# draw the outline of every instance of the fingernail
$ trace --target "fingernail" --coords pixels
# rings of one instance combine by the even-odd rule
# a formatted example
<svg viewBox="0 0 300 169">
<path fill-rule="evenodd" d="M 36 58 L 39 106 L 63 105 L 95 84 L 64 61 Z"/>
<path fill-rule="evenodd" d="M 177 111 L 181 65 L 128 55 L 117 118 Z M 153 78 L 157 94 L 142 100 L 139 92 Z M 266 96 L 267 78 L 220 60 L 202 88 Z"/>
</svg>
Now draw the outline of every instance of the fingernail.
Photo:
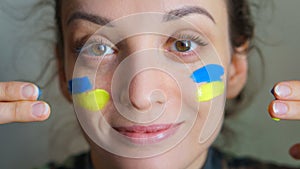
<svg viewBox="0 0 300 169">
<path fill-rule="evenodd" d="M 287 113 L 288 111 L 288 106 L 286 104 L 279 102 L 277 102 L 273 104 L 273 109 L 275 114 L 282 115 Z"/>
<path fill-rule="evenodd" d="M 283 97 L 287 97 L 291 95 L 292 93 L 292 91 L 290 87 L 286 85 L 277 85 L 274 90 L 274 91 L 278 96 Z"/>
<path fill-rule="evenodd" d="M 47 114 L 49 110 L 48 104 L 47 106 L 45 103 L 41 102 L 39 103 L 37 103 L 32 106 L 32 113 L 35 117 L 39 117 L 38 118 L 43 116 Z"/>
<path fill-rule="evenodd" d="M 33 86 L 35 85 L 29 84 L 27 85 L 25 85 L 22 89 L 22 96 L 25 98 L 30 98 L 39 94 L 38 93 L 37 87 Z"/>
</svg>

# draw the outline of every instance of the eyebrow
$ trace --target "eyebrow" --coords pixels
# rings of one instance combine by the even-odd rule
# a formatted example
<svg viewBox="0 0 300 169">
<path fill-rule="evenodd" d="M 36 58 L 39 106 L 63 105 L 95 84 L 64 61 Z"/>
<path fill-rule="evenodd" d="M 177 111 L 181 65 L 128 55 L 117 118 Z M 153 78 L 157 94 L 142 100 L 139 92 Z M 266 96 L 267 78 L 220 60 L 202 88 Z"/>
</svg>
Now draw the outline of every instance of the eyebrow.
<svg viewBox="0 0 300 169">
<path fill-rule="evenodd" d="M 166 22 L 179 19 L 188 15 L 193 14 L 199 14 L 203 15 L 207 17 L 215 23 L 217 23 L 216 22 L 213 16 L 205 9 L 201 7 L 197 6 L 186 6 L 182 8 L 169 11 L 163 18 L 163 22 Z"/>
<path fill-rule="evenodd" d="M 172 10 L 166 13 L 163 18 L 162 22 L 167 22 L 179 19 L 183 17 L 187 16 L 191 14 L 201 14 L 208 17 L 210 19 L 215 23 L 216 23 L 215 20 L 211 14 L 205 9 L 201 7 L 195 6 L 185 6 L 185 7 L 178 9 Z M 111 20 L 105 17 L 101 16 L 99 16 L 83 12 L 76 12 L 71 15 L 71 16 L 67 21 L 67 25 L 68 25 L 75 20 L 82 19 L 82 20 L 86 20 L 88 21 L 102 26 L 106 25 L 110 27 L 112 27 L 114 26 L 110 24 Z"/>
<path fill-rule="evenodd" d="M 102 26 L 106 25 L 112 27 L 111 23 L 110 25 L 111 20 L 107 18 L 101 16 L 97 16 L 92 14 L 81 12 L 76 12 L 71 15 L 71 16 L 67 21 L 67 25 L 68 25 L 72 22 L 79 19 L 86 20 L 88 21 Z"/>
</svg>

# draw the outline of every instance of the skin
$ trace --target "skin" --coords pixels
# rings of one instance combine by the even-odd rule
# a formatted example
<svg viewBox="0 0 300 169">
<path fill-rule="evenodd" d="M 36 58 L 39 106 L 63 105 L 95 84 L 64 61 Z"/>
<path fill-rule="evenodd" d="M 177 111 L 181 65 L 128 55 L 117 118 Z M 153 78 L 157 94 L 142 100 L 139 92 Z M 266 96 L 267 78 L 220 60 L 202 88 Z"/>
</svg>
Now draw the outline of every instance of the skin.
<svg viewBox="0 0 300 169">
<path fill-rule="evenodd" d="M 203 7 L 212 14 L 218 24 L 214 25 L 214 29 L 210 29 L 206 32 L 211 40 L 217 51 L 222 54 L 222 61 L 227 74 L 227 98 L 230 99 L 236 97 L 243 87 L 247 78 L 247 63 L 246 54 L 236 53 L 230 53 L 229 35 L 223 33 L 228 31 L 228 22 L 225 17 L 227 13 L 225 4 L 223 0 L 210 1 L 200 0 L 195 1 L 191 0 L 180 1 L 178 0 L 168 1 L 166 0 L 157 2 L 155 1 L 131 1 L 120 5 L 120 1 L 113 0 L 111 1 L 98 0 L 76 1 L 72 1 L 72 6 L 69 0 L 63 1 L 63 15 L 62 13 L 63 33 L 65 42 L 64 54 L 66 58 L 64 64 L 59 59 L 59 65 L 61 69 L 60 75 L 62 91 L 69 100 L 71 98 L 67 91 L 67 80 L 71 78 L 75 60 L 71 53 L 71 49 L 75 40 L 87 34 L 91 34 L 101 27 L 83 20 L 78 20 L 70 26 L 66 25 L 67 18 L 72 12 L 80 10 L 85 10 L 97 15 L 105 16 L 113 20 L 134 13 L 151 11 L 160 12 L 186 5 L 194 5 Z M 218 134 L 218 129 L 213 135 L 205 144 L 199 145 L 195 141 L 191 145 L 188 139 L 192 140 L 196 140 L 195 135 L 202 126 L 196 125 L 189 138 L 181 143 L 171 151 L 165 154 L 153 158 L 138 160 L 119 157 L 111 154 L 105 151 L 96 145 L 86 136 L 87 139 L 90 143 L 92 156 L 92 160 L 96 169 L 109 168 L 142 168 L 170 168 L 180 168 L 197 169 L 201 167 L 205 161 L 208 148 Z M 0 82 L 0 124 L 15 122 L 23 122 L 42 121 L 47 119 L 50 114 L 49 106 L 45 103 L 37 100 L 37 91 L 31 92 L 33 93 L 25 98 L 22 94 L 22 88 L 27 85 L 36 85 L 24 82 Z M 276 100 L 272 101 L 269 106 L 269 112 L 272 117 L 289 120 L 300 120 L 300 81 L 288 81 L 277 83 L 274 87 L 284 84 L 290 87 L 292 92 L 289 96 L 282 97 L 278 93 L 274 93 Z M 32 114 L 32 105 L 39 103 L 48 106 L 48 110 L 37 117 Z M 276 102 L 285 103 L 288 107 L 289 111 L 284 114 L 279 115 L 274 112 L 274 105 Z M 196 16 L 193 21 L 212 22 L 202 16 Z M 246 44 L 236 51 L 243 51 L 247 49 L 248 45 Z M 135 106 L 139 106 L 143 104 L 140 99 L 132 98 L 138 101 Z M 130 49 L 133 51 L 139 50 L 142 46 L 136 46 Z M 178 159 L 178 154 L 181 154 L 182 158 Z M 140 41 L 143 39 L 135 39 L 134 41 Z"/>
<path fill-rule="evenodd" d="M 75 45 L 78 40 L 97 31 L 101 26 L 85 19 L 77 19 L 68 23 L 70 17 L 72 19 L 72 14 L 79 11 L 115 20 L 122 17 L 137 13 L 146 12 L 159 12 L 164 13 L 170 10 L 182 8 L 185 6 L 196 6 L 204 8 L 215 18 L 213 22 L 209 17 L 198 14 L 194 14 L 185 18 L 193 23 L 208 36 L 211 41 L 210 45 L 215 47 L 216 52 L 222 54 L 220 58 L 226 73 L 228 88 L 228 98 L 233 98 L 238 94 L 245 84 L 247 76 L 247 63 L 246 54 L 230 53 L 231 49 L 229 41 L 229 34 L 223 32 L 229 32 L 228 27 L 228 21 L 226 18 L 227 13 L 225 1 L 221 0 L 215 1 L 194 0 L 184 1 L 177 0 L 151 1 L 127 1 L 123 4 L 116 0 L 108 1 L 91 0 L 83 1 L 77 1 L 72 1 L 72 6 L 69 1 L 63 1 L 62 6 L 62 25 L 65 49 L 64 50 L 65 62 L 61 66 L 65 70 L 65 75 L 61 74 L 61 81 L 64 88 L 66 97 L 71 97 L 66 91 L 66 84 L 68 80 L 72 79 L 72 74 L 74 69 L 75 59 L 73 50 Z M 204 105 L 191 131 L 186 138 L 172 149 L 166 153 L 149 158 L 136 159 L 120 157 L 107 152 L 97 145 L 86 135 L 86 137 L 90 144 L 92 161 L 96 169 L 104 169 L 108 168 L 125 169 L 137 168 L 154 169 L 172 168 L 181 169 L 197 169 L 204 165 L 208 149 L 217 136 L 223 123 L 216 124 L 217 129 L 209 139 L 202 144 L 198 143 L 199 134 L 202 128 L 208 112 L 209 106 Z M 144 110 L 150 107 L 146 99 L 147 93 L 154 89 L 159 88 L 167 94 L 166 111 L 168 112 L 178 105 L 179 98 L 175 89 L 169 78 L 157 71 L 150 71 L 137 75 L 132 81 L 134 88 L 130 88 L 129 94 L 131 103 L 138 110 Z M 144 36 L 136 36 L 127 39 L 125 44 L 126 48 L 120 48 L 120 52 L 127 51 L 120 57 L 125 57 L 137 51 L 153 47 L 149 41 L 154 37 Z M 117 111 L 111 102 L 103 112 L 111 126 L 130 126 L 130 123 L 118 115 Z M 96 78 L 96 87 L 110 91 L 110 80 L 113 74 L 107 73 Z M 163 123 L 172 117 L 172 113 L 168 113 L 164 118 L 158 120 L 158 124 Z M 165 82 L 156 86 L 152 81 L 156 79 L 148 77 L 158 77 Z M 244 50 L 249 46 L 245 45 L 238 50 Z M 88 62 L 92 68 L 94 62 Z M 101 70 L 106 69 L 106 65 L 103 65 Z M 112 63 L 111 67 L 117 66 Z M 178 154 L 182 155 L 178 159 Z M 97 81 L 102 81 L 98 84 Z"/>
<path fill-rule="evenodd" d="M 40 101 L 37 101 L 38 95 L 38 87 L 33 84 L 25 82 L 0 82 L 0 124 L 3 124 L 15 122 L 28 122 L 43 121 L 47 119 L 49 117 L 50 113 L 50 108 L 48 104 L 44 102 Z M 39 112 L 39 114 L 37 117 L 33 112 L 33 108 L 35 104 L 39 104 L 44 105 L 46 109 Z M 23 89 L 27 86 L 33 87 L 32 88 L 31 92 L 30 92 L 25 95 L 23 93 Z"/>
</svg>

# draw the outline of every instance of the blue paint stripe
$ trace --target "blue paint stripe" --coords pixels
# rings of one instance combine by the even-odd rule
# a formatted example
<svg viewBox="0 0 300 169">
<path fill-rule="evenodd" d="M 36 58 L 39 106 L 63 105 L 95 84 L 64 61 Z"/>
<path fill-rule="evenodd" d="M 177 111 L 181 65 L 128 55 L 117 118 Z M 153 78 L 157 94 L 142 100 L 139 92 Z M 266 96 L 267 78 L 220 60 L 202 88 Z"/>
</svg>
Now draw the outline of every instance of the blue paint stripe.
<svg viewBox="0 0 300 169">
<path fill-rule="evenodd" d="M 43 93 L 43 92 L 39 86 L 38 89 L 38 96 L 37 100 L 40 100 Z"/>
<path fill-rule="evenodd" d="M 224 74 L 224 68 L 222 66 L 216 64 L 212 64 L 205 66 L 195 71 L 191 76 L 192 80 L 197 83 L 206 82 L 222 81 L 221 76 L 225 75 Z"/>
<path fill-rule="evenodd" d="M 78 94 L 86 92 L 92 89 L 92 85 L 88 77 L 83 77 L 81 78 L 75 78 L 69 81 L 69 89 L 70 93 L 74 94 Z"/>
</svg>

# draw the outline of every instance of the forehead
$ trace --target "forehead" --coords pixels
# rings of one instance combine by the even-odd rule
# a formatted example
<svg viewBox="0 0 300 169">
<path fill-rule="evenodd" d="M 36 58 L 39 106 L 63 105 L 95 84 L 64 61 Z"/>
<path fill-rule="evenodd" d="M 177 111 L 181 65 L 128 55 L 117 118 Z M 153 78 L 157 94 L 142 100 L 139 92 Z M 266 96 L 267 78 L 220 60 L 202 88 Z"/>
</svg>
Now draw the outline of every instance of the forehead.
<svg viewBox="0 0 300 169">
<path fill-rule="evenodd" d="M 80 11 L 102 16 L 111 20 L 114 20 L 126 16 L 138 13 L 149 12 L 156 12 L 165 13 L 172 10 L 182 8 L 186 6 L 193 6 L 200 7 L 208 11 L 209 14 L 214 18 L 217 23 L 221 23 L 227 20 L 227 9 L 226 5 L 225 0 L 152 0 L 150 1 L 138 0 L 81 0 L 62 0 L 62 18 L 65 22 L 74 12 Z"/>
</svg>

